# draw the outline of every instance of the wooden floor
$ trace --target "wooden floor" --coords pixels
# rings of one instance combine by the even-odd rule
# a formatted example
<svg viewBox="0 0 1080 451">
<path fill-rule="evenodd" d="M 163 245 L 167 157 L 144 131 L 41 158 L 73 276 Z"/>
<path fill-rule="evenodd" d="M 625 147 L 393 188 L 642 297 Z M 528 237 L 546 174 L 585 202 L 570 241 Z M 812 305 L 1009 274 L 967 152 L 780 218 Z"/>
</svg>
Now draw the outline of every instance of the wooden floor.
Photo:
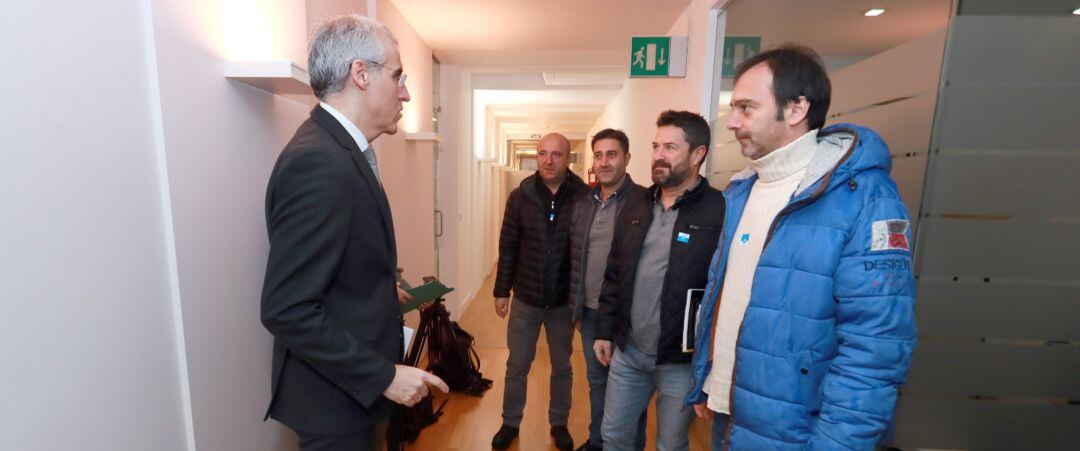
<svg viewBox="0 0 1080 451">
<path fill-rule="evenodd" d="M 491 439 L 502 424 L 501 411 L 504 387 L 505 365 L 508 353 L 506 343 L 507 320 L 499 318 L 494 311 L 491 294 L 492 276 L 462 315 L 459 324 L 476 338 L 476 349 L 481 361 L 480 368 L 485 377 L 493 381 L 493 387 L 481 398 L 454 393 L 436 396 L 435 407 L 448 397 L 443 415 L 437 423 L 424 429 L 415 443 L 409 446 L 408 450 L 489 450 Z M 544 334 L 540 333 L 537 356 L 529 375 L 527 401 L 519 436 L 510 450 L 528 451 L 556 449 L 550 436 L 547 412 L 550 366 Z M 580 337 L 575 335 L 572 360 L 574 376 L 573 402 L 568 425 L 576 447 L 587 439 L 589 416 L 588 388 Z M 708 450 L 710 427 L 708 422 L 695 419 L 690 435 L 690 449 L 696 451 Z M 656 420 L 654 408 L 650 406 L 647 436 L 648 450 L 654 450 Z"/>
</svg>

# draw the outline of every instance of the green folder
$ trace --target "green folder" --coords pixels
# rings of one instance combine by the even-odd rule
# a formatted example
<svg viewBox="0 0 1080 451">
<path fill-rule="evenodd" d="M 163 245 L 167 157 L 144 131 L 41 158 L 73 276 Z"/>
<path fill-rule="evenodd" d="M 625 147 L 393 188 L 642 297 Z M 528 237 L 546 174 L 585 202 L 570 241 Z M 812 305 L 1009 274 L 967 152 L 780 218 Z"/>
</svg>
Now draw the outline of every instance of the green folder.
<svg viewBox="0 0 1080 451">
<path fill-rule="evenodd" d="M 418 308 L 423 303 L 437 299 L 454 290 L 455 288 L 447 287 L 437 280 L 435 280 L 405 291 L 414 298 L 413 300 L 401 306 L 401 312 L 406 313 Z"/>
</svg>

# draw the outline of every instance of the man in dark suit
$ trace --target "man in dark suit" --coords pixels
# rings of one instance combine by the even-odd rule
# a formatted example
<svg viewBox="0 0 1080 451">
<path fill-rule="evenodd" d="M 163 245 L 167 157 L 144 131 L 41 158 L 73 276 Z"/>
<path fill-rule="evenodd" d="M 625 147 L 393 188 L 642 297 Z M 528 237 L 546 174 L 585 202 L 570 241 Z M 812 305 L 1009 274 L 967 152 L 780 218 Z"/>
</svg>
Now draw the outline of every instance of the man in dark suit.
<svg viewBox="0 0 1080 451">
<path fill-rule="evenodd" d="M 261 304 L 261 320 L 274 337 L 271 402 L 267 414 L 298 432 L 302 450 L 367 450 L 382 447 L 391 402 L 411 406 L 428 394 L 430 385 L 447 392 L 446 384 L 437 377 L 416 368 L 397 364 L 403 356 L 402 318 L 398 303 L 407 296 L 395 285 L 396 249 L 390 206 L 378 178 L 378 165 L 370 141 L 384 133 L 395 134 L 404 101 L 410 100 L 395 37 L 384 25 L 360 15 L 340 16 L 323 23 L 313 35 L 308 59 L 312 88 L 321 101 L 281 153 L 271 175 L 266 196 L 266 214 L 270 248 Z"/>
</svg>

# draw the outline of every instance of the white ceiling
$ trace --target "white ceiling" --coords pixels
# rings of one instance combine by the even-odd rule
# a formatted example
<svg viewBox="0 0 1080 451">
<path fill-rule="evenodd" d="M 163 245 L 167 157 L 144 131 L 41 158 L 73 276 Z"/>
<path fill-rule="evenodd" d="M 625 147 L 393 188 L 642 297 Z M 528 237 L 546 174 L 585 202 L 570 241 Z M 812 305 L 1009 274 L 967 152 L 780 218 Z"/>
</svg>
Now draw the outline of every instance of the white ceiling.
<svg viewBox="0 0 1080 451">
<path fill-rule="evenodd" d="M 689 4 L 688 0 L 391 0 L 443 63 L 469 65 L 536 66 L 605 66 L 626 64 L 631 35 L 665 35 Z"/>
<path fill-rule="evenodd" d="M 484 121 L 484 113 L 491 113 L 492 125 L 508 133 L 544 133 L 556 130 L 570 136 L 584 136 L 616 93 L 625 75 L 630 37 L 636 35 L 666 35 L 688 6 L 691 0 L 391 0 L 444 64 L 490 67 L 493 71 L 473 74 L 473 85 L 477 92 L 476 120 Z M 880 52 L 946 26 L 952 0 L 736 0 L 729 5 L 726 35 L 762 35 L 765 47 L 787 42 L 801 43 L 817 50 L 831 67 L 839 67 Z M 887 13 L 874 19 L 861 16 L 870 7 L 887 7 Z M 705 19 L 691 16 L 690 21 Z"/>
<path fill-rule="evenodd" d="M 666 34 L 689 4 L 688 0 L 391 0 L 441 61 L 448 64 L 491 66 L 571 67 L 589 66 L 626 66 L 630 36 Z M 789 41 L 808 45 L 827 57 L 869 56 L 946 26 L 952 0 L 735 0 L 728 9 L 727 35 L 762 35 L 765 47 Z M 871 7 L 884 7 L 888 12 L 872 19 L 861 15 Z"/>
<path fill-rule="evenodd" d="M 763 45 L 767 47 L 785 42 L 793 42 L 809 46 L 825 57 L 870 56 L 947 26 L 952 0 L 737 0 L 728 10 L 726 36 L 744 35 L 763 36 Z M 886 13 L 877 17 L 864 17 L 862 13 L 871 8 L 886 8 Z"/>
<path fill-rule="evenodd" d="M 618 89 L 558 90 L 554 89 L 542 90 L 483 90 L 474 90 L 474 123 L 483 123 L 487 126 L 493 126 L 508 134 L 542 134 L 552 132 L 559 132 L 572 139 L 585 139 L 588 131 L 604 111 L 604 107 L 617 95 Z M 476 129 L 475 142 L 483 146 L 485 131 Z M 491 122 L 485 120 L 489 114 Z"/>
</svg>

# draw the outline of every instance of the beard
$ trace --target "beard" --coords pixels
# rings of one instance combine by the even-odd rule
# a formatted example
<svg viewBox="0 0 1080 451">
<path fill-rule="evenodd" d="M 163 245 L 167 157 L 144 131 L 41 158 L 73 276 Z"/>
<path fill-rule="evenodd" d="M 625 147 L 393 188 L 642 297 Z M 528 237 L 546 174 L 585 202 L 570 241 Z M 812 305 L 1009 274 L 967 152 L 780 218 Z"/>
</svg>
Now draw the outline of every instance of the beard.
<svg viewBox="0 0 1080 451">
<path fill-rule="evenodd" d="M 663 188 L 668 188 L 680 185 L 689 177 L 691 172 L 689 165 L 689 161 L 684 162 L 685 164 L 678 167 L 673 167 L 669 162 L 661 160 L 653 161 L 652 168 L 652 182 Z M 668 168 L 666 175 L 656 169 Z"/>
</svg>

